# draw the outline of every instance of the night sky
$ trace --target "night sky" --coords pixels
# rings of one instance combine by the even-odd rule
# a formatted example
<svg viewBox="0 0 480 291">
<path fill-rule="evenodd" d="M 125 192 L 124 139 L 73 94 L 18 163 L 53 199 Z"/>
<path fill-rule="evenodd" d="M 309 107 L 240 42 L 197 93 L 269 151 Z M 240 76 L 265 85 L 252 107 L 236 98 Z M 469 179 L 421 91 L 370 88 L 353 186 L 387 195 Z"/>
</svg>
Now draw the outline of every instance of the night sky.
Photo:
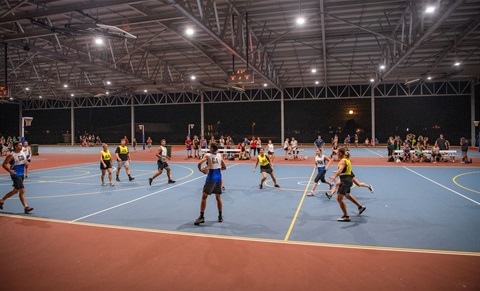
<svg viewBox="0 0 480 291">
<path fill-rule="evenodd" d="M 470 138 L 470 97 L 405 97 L 403 98 L 379 98 L 375 99 L 376 115 L 376 135 L 381 142 L 385 142 L 388 136 L 398 134 L 404 137 L 408 132 L 436 139 L 441 132 L 456 146 L 459 142 L 459 138 L 463 136 Z M 286 137 L 294 136 L 302 143 L 311 143 L 319 133 L 328 143 L 336 132 L 342 141 L 347 134 L 353 135 L 358 129 L 362 141 L 371 135 L 370 99 L 351 99 L 308 100 L 285 101 L 285 125 Z M 205 104 L 205 132 L 218 132 L 225 135 L 232 135 L 236 141 L 246 135 L 251 136 L 254 122 L 253 133 L 262 137 L 265 141 L 271 137 L 276 143 L 280 142 L 280 102 L 274 101 L 265 102 Z M 188 124 L 196 124 L 191 134 L 200 134 L 200 104 L 195 104 L 175 105 L 139 106 L 135 108 L 136 123 L 168 123 L 172 131 L 160 134 L 145 132 L 155 140 L 166 137 L 171 143 L 182 143 L 187 132 Z M 75 121 L 76 137 L 85 132 L 102 135 L 107 142 L 117 142 L 122 135 L 130 136 L 130 107 L 75 109 Z M 33 143 L 59 143 L 64 141 L 62 135 L 70 131 L 70 109 L 61 109 L 57 110 L 32 110 L 23 112 L 23 116 L 34 116 L 33 125 L 27 129 L 26 137 Z M 3 135 L 18 134 L 18 105 L 0 104 L 0 133 Z M 480 86 L 477 85 L 476 108 L 475 112 L 480 112 Z M 353 110 L 353 114 L 349 114 L 348 110 Z"/>
</svg>

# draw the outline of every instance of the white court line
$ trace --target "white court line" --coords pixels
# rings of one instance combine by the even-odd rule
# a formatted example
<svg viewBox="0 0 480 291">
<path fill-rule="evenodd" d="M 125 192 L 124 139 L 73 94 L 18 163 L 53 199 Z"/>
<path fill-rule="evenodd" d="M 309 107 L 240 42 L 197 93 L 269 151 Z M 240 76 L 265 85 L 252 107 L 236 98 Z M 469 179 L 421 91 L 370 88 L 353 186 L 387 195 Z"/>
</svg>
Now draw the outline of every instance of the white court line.
<svg viewBox="0 0 480 291">
<path fill-rule="evenodd" d="M 175 185 L 149 194 L 117 205 L 104 209 L 88 215 L 69 221 L 69 223 L 73 223 L 86 218 L 105 212 L 119 207 L 125 205 L 138 201 L 143 199 L 157 194 L 177 187 L 194 181 L 201 178 L 205 178 L 204 177 L 203 175 L 198 177 L 191 180 L 180 183 Z M 235 166 L 239 164 L 237 163 L 227 168 L 230 168 Z"/>
<path fill-rule="evenodd" d="M 373 153 L 382 157 L 384 156 L 380 154 L 378 154 L 378 153 L 373 151 L 366 148 L 364 149 Z"/>
<path fill-rule="evenodd" d="M 462 197 L 478 205 L 480 205 L 480 202 L 479 202 L 459 193 L 429 178 L 420 174 L 420 173 L 414 171 L 404 166 L 402 167 L 410 171 L 427 180 L 444 188 L 452 192 L 457 195 Z"/>
</svg>

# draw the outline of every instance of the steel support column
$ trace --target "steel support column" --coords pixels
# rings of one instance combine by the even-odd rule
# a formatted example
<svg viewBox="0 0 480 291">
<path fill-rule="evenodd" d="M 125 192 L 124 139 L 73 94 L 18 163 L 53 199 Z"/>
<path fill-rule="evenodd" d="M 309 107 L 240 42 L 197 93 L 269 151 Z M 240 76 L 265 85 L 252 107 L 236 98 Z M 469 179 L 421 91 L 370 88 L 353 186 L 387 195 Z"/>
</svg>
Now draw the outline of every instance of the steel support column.
<svg viewBox="0 0 480 291">
<path fill-rule="evenodd" d="M 280 105 L 281 123 L 281 139 L 280 143 L 283 147 L 283 143 L 285 139 L 285 128 L 284 121 L 285 123 L 284 110 L 284 92 L 282 89 L 280 92 L 281 96 L 280 101 Z"/>
<path fill-rule="evenodd" d="M 475 114 L 475 83 L 473 79 L 471 82 L 471 99 L 470 97 L 471 103 L 471 119 L 470 123 L 471 127 L 471 142 L 470 146 L 471 146 L 475 147 L 476 145 L 475 127 L 474 122 L 476 117 Z"/>
<path fill-rule="evenodd" d="M 22 137 L 22 133 L 23 121 L 22 116 L 23 118 L 22 102 L 19 102 L 19 127 L 18 136 Z"/>
<path fill-rule="evenodd" d="M 201 116 L 201 131 L 200 135 L 203 136 L 204 136 L 204 93 L 202 93 L 201 96 L 200 104 Z"/>
<path fill-rule="evenodd" d="M 375 87 L 371 86 L 371 119 L 372 135 L 372 139 L 374 142 L 375 138 L 375 99 L 374 88 Z"/>
<path fill-rule="evenodd" d="M 131 100 L 131 138 L 130 140 L 132 143 L 135 136 L 135 116 L 134 97 L 132 97 Z"/>
<path fill-rule="evenodd" d="M 71 110 L 70 108 L 71 113 L 71 117 L 70 115 L 71 121 L 71 145 L 73 146 L 75 143 L 75 122 L 74 107 L 74 103 L 72 99 L 71 106 Z"/>
</svg>

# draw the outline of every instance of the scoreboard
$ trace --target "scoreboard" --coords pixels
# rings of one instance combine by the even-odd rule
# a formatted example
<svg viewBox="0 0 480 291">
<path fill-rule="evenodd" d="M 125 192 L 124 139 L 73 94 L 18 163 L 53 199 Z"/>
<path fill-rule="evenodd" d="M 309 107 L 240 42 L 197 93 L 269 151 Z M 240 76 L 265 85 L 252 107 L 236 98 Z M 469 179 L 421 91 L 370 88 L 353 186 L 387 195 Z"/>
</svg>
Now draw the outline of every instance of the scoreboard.
<svg viewBox="0 0 480 291">
<path fill-rule="evenodd" d="M 243 69 L 241 70 L 237 70 L 228 72 L 228 78 L 229 76 L 228 82 L 231 83 L 237 84 L 254 83 L 254 74 L 253 70 L 247 70 Z"/>
</svg>

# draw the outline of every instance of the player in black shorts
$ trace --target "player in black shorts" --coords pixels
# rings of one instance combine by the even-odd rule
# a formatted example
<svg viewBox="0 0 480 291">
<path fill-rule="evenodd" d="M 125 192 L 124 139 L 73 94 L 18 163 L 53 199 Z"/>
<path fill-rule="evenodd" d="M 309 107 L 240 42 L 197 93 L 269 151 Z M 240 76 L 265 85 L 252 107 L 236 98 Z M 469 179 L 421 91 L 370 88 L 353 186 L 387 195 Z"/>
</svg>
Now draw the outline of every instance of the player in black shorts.
<svg viewBox="0 0 480 291">
<path fill-rule="evenodd" d="M 166 159 L 170 159 L 170 158 L 167 154 L 167 150 L 165 146 L 166 145 L 166 141 L 167 140 L 163 139 L 161 141 L 161 145 L 158 149 L 156 155 L 158 158 L 157 164 L 158 168 L 157 172 L 155 173 L 153 177 L 149 178 L 149 185 L 151 185 L 154 179 L 163 173 L 163 169 L 166 169 L 167 173 L 168 181 L 169 184 L 177 182 L 171 179 L 170 168 L 167 162 L 166 163 Z"/>
</svg>

